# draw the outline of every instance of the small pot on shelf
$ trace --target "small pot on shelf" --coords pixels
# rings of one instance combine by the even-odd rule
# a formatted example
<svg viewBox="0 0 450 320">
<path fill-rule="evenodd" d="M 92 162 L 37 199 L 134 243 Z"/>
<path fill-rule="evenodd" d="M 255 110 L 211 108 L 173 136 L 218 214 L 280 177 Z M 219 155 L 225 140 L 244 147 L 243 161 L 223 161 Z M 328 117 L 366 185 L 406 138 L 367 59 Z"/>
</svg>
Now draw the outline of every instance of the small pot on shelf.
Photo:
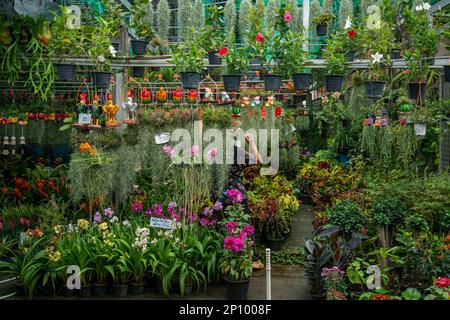
<svg viewBox="0 0 450 320">
<path fill-rule="evenodd" d="M 109 290 L 108 289 L 108 284 L 106 283 L 101 284 L 97 283 L 94 283 L 93 287 L 94 293 L 96 296 L 103 297 L 107 295 L 108 295 Z"/>
<path fill-rule="evenodd" d="M 144 77 L 145 71 L 145 67 L 141 67 L 136 66 L 132 67 L 132 76 L 135 77 Z"/>
<path fill-rule="evenodd" d="M 373 81 L 369 82 L 366 82 L 366 95 L 370 98 L 381 98 L 383 95 L 386 83 L 383 81 Z"/>
<path fill-rule="evenodd" d="M 209 65 L 220 65 L 222 64 L 222 60 L 220 56 L 219 56 L 217 51 L 212 51 L 208 52 L 208 59 Z"/>
<path fill-rule="evenodd" d="M 112 289 L 112 294 L 117 297 L 124 297 L 127 295 L 128 289 L 128 284 L 122 285 L 113 284 Z"/>
<path fill-rule="evenodd" d="M 94 86 L 98 89 L 105 89 L 109 88 L 111 81 L 112 73 L 110 72 L 93 72 L 93 74 Z"/>
<path fill-rule="evenodd" d="M 128 288 L 130 296 L 131 295 L 139 295 L 143 294 L 145 286 L 145 283 L 143 282 L 139 283 L 131 283 Z"/>
<path fill-rule="evenodd" d="M 269 234 L 266 239 L 266 246 L 273 251 L 280 251 L 282 248 L 285 242 L 285 238 L 282 236 L 281 236 L 278 238 L 272 238 Z"/>
</svg>

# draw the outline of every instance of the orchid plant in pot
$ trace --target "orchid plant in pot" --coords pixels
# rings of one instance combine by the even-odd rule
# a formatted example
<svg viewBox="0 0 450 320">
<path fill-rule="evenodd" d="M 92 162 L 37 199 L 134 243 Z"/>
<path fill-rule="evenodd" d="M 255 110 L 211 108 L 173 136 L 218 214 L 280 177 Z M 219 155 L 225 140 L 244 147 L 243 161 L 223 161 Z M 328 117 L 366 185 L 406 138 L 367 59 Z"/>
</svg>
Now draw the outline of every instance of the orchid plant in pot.
<svg viewBox="0 0 450 320">
<path fill-rule="evenodd" d="M 233 197 L 233 204 L 229 206 L 225 209 L 225 214 L 226 218 L 221 223 L 222 228 L 226 230 L 223 242 L 223 251 L 219 266 L 223 276 L 227 284 L 227 290 L 228 298 L 232 300 L 246 300 L 247 296 L 248 288 L 252 272 L 252 257 L 253 253 L 252 249 L 253 241 L 250 239 L 254 232 L 253 227 L 248 224 L 248 216 L 244 212 L 244 208 L 239 197 Z M 240 191 L 231 189 L 227 193 L 240 193 Z"/>
<path fill-rule="evenodd" d="M 420 105 L 425 101 L 425 97 L 427 82 L 432 79 L 427 79 L 429 72 L 430 66 L 434 64 L 434 58 L 437 52 L 440 36 L 432 26 L 433 22 L 432 17 L 427 13 L 431 6 L 427 3 L 419 3 L 421 4 L 407 6 L 404 11 L 405 21 L 405 28 L 411 39 L 410 49 L 405 51 L 405 57 L 406 63 L 409 69 L 408 78 L 410 80 L 409 87 L 409 98 L 417 100 Z"/>
<path fill-rule="evenodd" d="M 316 25 L 316 32 L 317 36 L 326 36 L 327 34 L 328 29 L 328 25 L 332 20 L 334 17 L 334 15 L 328 12 L 325 13 L 317 16 L 313 18 L 311 22 Z"/>
<path fill-rule="evenodd" d="M 327 69 L 326 67 L 327 74 L 325 77 L 325 82 L 326 88 L 328 92 L 339 92 L 342 90 L 343 78 L 347 71 L 347 59 L 345 54 L 342 49 L 342 44 L 336 35 L 327 40 L 326 48 L 324 52 L 324 56 L 327 63 Z"/>
<path fill-rule="evenodd" d="M 230 45 L 224 47 L 219 50 L 219 55 L 223 57 L 224 63 L 222 78 L 223 78 L 224 86 L 225 91 L 230 92 L 239 92 L 241 78 L 243 73 L 248 69 L 249 63 L 248 55 L 246 49 L 242 47 L 239 47 L 233 43 L 233 40 Z"/>
</svg>

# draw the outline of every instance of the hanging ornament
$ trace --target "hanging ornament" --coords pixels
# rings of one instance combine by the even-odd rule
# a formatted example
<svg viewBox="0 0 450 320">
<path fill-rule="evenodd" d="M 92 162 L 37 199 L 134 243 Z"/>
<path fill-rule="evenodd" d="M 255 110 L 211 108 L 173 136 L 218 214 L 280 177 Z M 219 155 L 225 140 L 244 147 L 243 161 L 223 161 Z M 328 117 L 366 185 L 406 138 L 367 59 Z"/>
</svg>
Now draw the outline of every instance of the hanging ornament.
<svg viewBox="0 0 450 320">
<path fill-rule="evenodd" d="M 142 105 L 143 104 L 147 104 L 151 103 L 151 92 L 147 87 L 143 87 L 142 91 L 140 95 Z"/>
<path fill-rule="evenodd" d="M 9 155 L 9 149 L 8 151 L 9 141 L 9 137 L 7 135 L 7 127 L 5 127 L 5 135 L 3 139 L 2 154 L 6 156 Z"/>
<path fill-rule="evenodd" d="M 278 103 L 275 109 L 275 115 L 277 118 L 281 116 L 282 114 L 282 109 L 280 105 Z"/>
<path fill-rule="evenodd" d="M 266 106 L 269 107 L 274 106 L 275 104 L 275 97 L 273 96 L 268 96 L 267 99 Z"/>
<path fill-rule="evenodd" d="M 172 90 L 172 102 L 176 104 L 178 104 L 182 103 L 183 99 L 183 93 L 180 86 L 177 86 L 176 90 Z"/>
<path fill-rule="evenodd" d="M 94 94 L 92 105 L 91 108 L 91 123 L 89 127 L 92 128 L 101 128 L 100 119 L 100 113 L 101 111 L 99 102 L 99 98 L 97 93 Z"/>
<path fill-rule="evenodd" d="M 132 125 L 137 124 L 136 112 L 137 108 L 137 103 L 133 101 L 133 91 L 130 89 L 128 89 L 128 95 L 127 102 L 123 102 L 122 105 L 123 110 L 126 111 L 128 115 L 128 119 L 122 121 L 126 124 Z"/>
<path fill-rule="evenodd" d="M 261 117 L 265 119 L 267 116 L 267 110 L 265 106 L 264 105 L 261 109 Z"/>
<path fill-rule="evenodd" d="M 374 126 L 378 128 L 381 127 L 381 117 L 376 117 L 375 121 Z"/>
<path fill-rule="evenodd" d="M 120 125 L 120 124 L 116 119 L 116 115 L 120 108 L 118 105 L 114 105 L 112 99 L 111 95 L 112 94 L 108 93 L 107 100 L 107 104 L 103 106 L 103 110 L 107 116 L 107 127 L 116 127 Z"/>
<path fill-rule="evenodd" d="M 256 108 L 260 106 L 261 104 L 261 97 L 259 96 L 255 96 L 257 97 L 254 97 L 251 103 L 251 106 L 254 108 Z"/>
<path fill-rule="evenodd" d="M 190 90 L 189 91 L 187 97 L 187 102 L 190 104 L 197 104 L 198 94 L 197 90 L 192 89 Z"/>
<path fill-rule="evenodd" d="M 381 120 L 381 125 L 384 126 L 388 126 L 388 121 L 389 123 L 388 118 L 384 117 L 383 117 Z"/>
<path fill-rule="evenodd" d="M 233 104 L 232 111 L 234 117 L 240 117 L 241 113 L 241 106 L 235 104 L 234 106 Z"/>
<path fill-rule="evenodd" d="M 155 96 L 157 102 L 161 104 L 165 103 L 167 100 L 167 93 L 166 91 L 162 86 L 158 91 Z"/>
</svg>

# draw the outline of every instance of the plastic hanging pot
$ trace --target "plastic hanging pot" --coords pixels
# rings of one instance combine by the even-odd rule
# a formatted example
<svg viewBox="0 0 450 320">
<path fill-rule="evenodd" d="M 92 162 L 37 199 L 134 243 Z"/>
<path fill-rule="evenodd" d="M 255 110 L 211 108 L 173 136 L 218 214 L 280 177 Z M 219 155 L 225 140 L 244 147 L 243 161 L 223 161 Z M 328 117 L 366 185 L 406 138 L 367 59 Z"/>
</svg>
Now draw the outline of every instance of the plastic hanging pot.
<svg viewBox="0 0 450 320">
<path fill-rule="evenodd" d="M 401 51 L 402 50 L 396 49 L 392 49 L 391 52 L 391 59 L 400 59 Z"/>
<path fill-rule="evenodd" d="M 264 83 L 266 92 L 267 91 L 276 91 L 280 90 L 281 87 L 282 77 L 278 75 L 268 74 L 267 73 L 264 77 Z"/>
<path fill-rule="evenodd" d="M 230 300 L 247 300 L 248 289 L 249 287 L 250 279 L 239 281 L 233 281 L 226 278 L 224 278 L 224 279 L 226 283 L 227 294 L 227 298 Z"/>
<path fill-rule="evenodd" d="M 329 92 L 339 92 L 342 90 L 343 80 L 344 76 L 340 75 L 326 75 L 325 78 L 325 82 L 326 90 Z"/>
<path fill-rule="evenodd" d="M 133 54 L 136 55 L 145 55 L 147 51 L 148 42 L 147 41 L 139 40 L 131 40 L 131 45 Z"/>
<path fill-rule="evenodd" d="M 419 123 L 415 123 L 414 126 L 416 136 L 426 136 L 427 128 L 427 124 Z"/>
<path fill-rule="evenodd" d="M 135 77 L 144 77 L 145 71 L 145 67 L 132 67 L 132 76 Z"/>
<path fill-rule="evenodd" d="M 327 34 L 327 29 L 328 25 L 326 24 L 317 24 L 316 27 L 316 32 L 317 36 L 326 36 Z"/>
<path fill-rule="evenodd" d="M 235 75 L 222 75 L 223 80 L 224 88 L 226 92 L 238 92 L 240 91 L 240 87 L 241 75 Z"/>
<path fill-rule="evenodd" d="M 450 65 L 448 66 L 444 66 L 444 81 L 446 82 L 450 82 Z"/>
<path fill-rule="evenodd" d="M 210 65 L 220 65 L 222 64 L 222 60 L 220 56 L 218 55 L 217 51 L 212 51 L 208 52 L 208 61 Z"/>
<path fill-rule="evenodd" d="M 293 75 L 293 80 L 295 89 L 298 90 L 306 90 L 310 89 L 311 84 L 312 80 L 312 74 L 308 73 L 297 73 Z"/>
<path fill-rule="evenodd" d="M 427 84 L 423 82 L 412 82 L 408 84 L 409 90 L 409 98 L 418 101 L 424 102 L 426 98 L 426 92 Z"/>
<path fill-rule="evenodd" d="M 197 89 L 199 85 L 201 80 L 201 76 L 200 73 L 194 72 L 182 72 L 181 75 L 181 79 L 184 89 Z"/>
<path fill-rule="evenodd" d="M 76 65 L 68 64 L 55 64 L 56 74 L 59 81 L 75 81 L 76 77 Z"/>
<path fill-rule="evenodd" d="M 348 62 L 354 62 L 356 54 L 356 51 L 350 51 L 345 54 L 347 61 Z"/>
<path fill-rule="evenodd" d="M 366 95 L 370 98 L 381 98 L 383 95 L 385 87 L 385 82 L 381 81 L 373 81 L 371 82 L 366 82 Z"/>
<path fill-rule="evenodd" d="M 111 79 L 112 73 L 108 72 L 94 72 L 93 75 L 94 80 L 94 84 L 97 89 L 105 89 L 109 88 L 110 82 L 111 84 Z"/>
</svg>

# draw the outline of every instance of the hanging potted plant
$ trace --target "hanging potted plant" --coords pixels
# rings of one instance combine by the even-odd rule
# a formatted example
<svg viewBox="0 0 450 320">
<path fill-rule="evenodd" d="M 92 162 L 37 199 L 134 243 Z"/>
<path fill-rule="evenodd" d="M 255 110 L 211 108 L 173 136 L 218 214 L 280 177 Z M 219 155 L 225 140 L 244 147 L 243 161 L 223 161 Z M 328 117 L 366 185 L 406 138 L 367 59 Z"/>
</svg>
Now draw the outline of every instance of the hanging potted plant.
<svg viewBox="0 0 450 320">
<path fill-rule="evenodd" d="M 381 67 L 381 62 L 384 56 L 378 52 L 371 55 L 369 63 L 368 76 L 368 80 L 365 85 L 366 85 L 366 93 L 367 97 L 372 98 L 382 98 L 384 91 L 386 82 L 381 80 L 384 74 L 384 70 Z"/>
<path fill-rule="evenodd" d="M 330 13 L 326 12 L 326 13 L 317 16 L 313 18 L 311 22 L 316 25 L 316 32 L 317 36 L 326 36 L 327 34 L 328 29 L 328 25 L 332 20 L 335 16 Z"/>
<path fill-rule="evenodd" d="M 427 128 L 427 123 L 430 117 L 430 115 L 426 107 L 419 105 L 411 113 L 410 119 L 414 124 L 414 129 L 416 136 L 421 137 L 422 137 L 426 136 Z"/>
<path fill-rule="evenodd" d="M 407 7 L 404 14 L 405 18 L 405 26 L 406 32 L 411 36 L 411 48 L 405 51 L 405 57 L 406 63 L 409 69 L 408 75 L 409 81 L 408 87 L 409 91 L 409 97 L 421 104 L 425 101 L 428 77 L 430 66 L 434 64 L 434 58 L 437 52 L 440 36 L 432 25 L 433 21 L 432 15 L 428 15 L 429 4 L 421 4 L 416 6 L 412 5 Z"/>
<path fill-rule="evenodd" d="M 223 78 L 224 88 L 226 92 L 239 92 L 240 88 L 240 83 L 242 75 L 248 68 L 249 64 L 248 56 L 245 48 L 239 47 L 238 48 L 235 44 L 231 44 L 226 47 L 224 47 L 219 50 L 219 54 L 224 60 L 224 64 L 222 78 Z"/>
<path fill-rule="evenodd" d="M 203 69 L 204 65 L 204 58 L 207 52 L 200 46 L 196 40 L 191 38 L 184 42 L 175 46 L 171 50 L 171 56 L 172 58 L 170 62 L 175 65 L 176 71 L 180 73 L 182 82 L 185 89 L 197 89 L 201 79 L 201 73 Z"/>
<path fill-rule="evenodd" d="M 282 68 L 286 70 L 287 78 L 293 77 L 294 87 L 297 90 L 309 90 L 311 85 L 312 79 L 312 74 L 310 73 L 303 72 L 308 58 L 308 52 L 303 49 L 303 44 L 305 40 L 303 34 L 299 32 L 295 32 L 289 31 L 286 36 L 285 49 L 285 55 L 284 59 L 280 63 L 282 64 Z"/>
<path fill-rule="evenodd" d="M 205 20 L 205 27 L 200 31 L 203 45 L 204 48 L 207 48 L 208 61 L 209 65 L 222 65 L 222 57 L 218 51 L 221 46 L 221 43 L 223 43 L 223 33 L 222 29 L 223 21 L 222 17 L 223 11 L 223 7 L 216 5 L 212 5 L 208 7 L 208 12 L 207 16 Z"/>
<path fill-rule="evenodd" d="M 75 81 L 76 77 L 76 65 L 69 63 L 66 61 L 68 57 L 79 56 L 82 54 L 82 45 L 83 37 L 82 39 L 81 29 L 74 26 L 71 27 L 68 23 L 71 13 L 68 7 L 60 6 L 60 10 L 52 13 L 54 17 L 50 27 L 52 35 L 48 45 L 49 54 L 52 58 L 57 59 L 57 63 L 54 64 L 58 80 L 63 81 Z"/>
<path fill-rule="evenodd" d="M 112 74 L 111 69 L 111 58 L 115 58 L 117 52 L 112 45 L 110 37 L 113 28 L 117 27 L 112 20 L 108 20 L 99 16 L 97 19 L 97 24 L 93 26 L 89 26 L 85 27 L 90 29 L 85 34 L 87 39 L 88 53 L 92 62 L 94 63 L 95 67 L 93 74 L 94 86 L 98 89 L 105 89 L 109 88 Z"/>
<path fill-rule="evenodd" d="M 332 36 L 327 42 L 326 48 L 324 54 L 325 59 L 327 63 L 327 75 L 325 75 L 325 84 L 327 92 L 340 92 L 342 89 L 343 80 L 347 70 L 347 59 L 345 54 L 342 49 L 342 43 L 337 36 Z"/>
<path fill-rule="evenodd" d="M 345 53 L 348 62 L 354 62 L 356 56 L 361 46 L 360 41 L 361 43 L 361 37 L 359 37 L 360 31 L 359 26 L 355 25 L 350 17 L 347 17 L 344 27 L 344 30 L 336 32 L 337 36 L 341 38 L 343 45 L 343 49 Z"/>
<path fill-rule="evenodd" d="M 142 56 L 146 54 L 149 43 L 152 40 L 154 33 L 152 29 L 153 21 L 148 21 L 148 7 L 152 5 L 150 0 L 135 0 L 131 8 L 132 18 L 132 27 L 136 33 L 136 39 L 131 40 L 131 45 L 133 54 Z"/>
</svg>

